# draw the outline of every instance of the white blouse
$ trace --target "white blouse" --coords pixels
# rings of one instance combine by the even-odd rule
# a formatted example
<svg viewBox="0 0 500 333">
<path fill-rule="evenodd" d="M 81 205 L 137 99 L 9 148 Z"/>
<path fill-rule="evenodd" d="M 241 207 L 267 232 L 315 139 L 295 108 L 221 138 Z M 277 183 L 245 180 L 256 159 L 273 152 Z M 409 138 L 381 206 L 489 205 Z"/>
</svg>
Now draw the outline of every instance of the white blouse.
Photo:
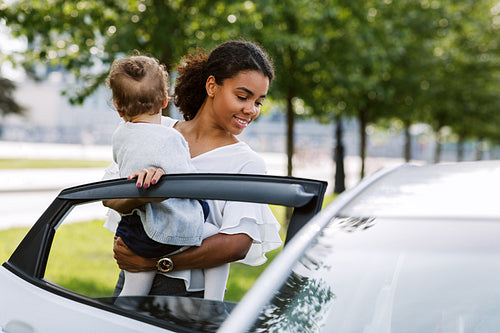
<svg viewBox="0 0 500 333">
<path fill-rule="evenodd" d="M 228 201 L 208 201 L 210 208 L 210 213 L 206 223 L 214 224 L 218 228 L 220 233 L 229 234 L 236 234 L 243 233 L 248 235 L 253 239 L 253 243 L 246 257 L 241 262 L 250 265 L 260 265 L 267 261 L 265 253 L 280 247 L 282 243 L 279 233 L 280 225 L 272 213 L 268 205 Z M 229 145 L 220 147 L 192 158 L 192 163 L 199 173 L 232 173 L 255 174 L 266 174 L 266 168 L 264 160 L 243 141 Z M 196 269 L 192 270 L 176 271 L 166 274 L 171 277 L 184 279 L 187 291 L 194 291 L 203 290 L 204 286 L 203 270 Z M 111 209 L 105 224 L 106 228 L 114 232 L 121 216 Z M 118 166 L 113 163 L 106 170 L 104 179 L 118 178 Z M 178 120 L 162 116 L 162 126 L 173 127 Z"/>
</svg>

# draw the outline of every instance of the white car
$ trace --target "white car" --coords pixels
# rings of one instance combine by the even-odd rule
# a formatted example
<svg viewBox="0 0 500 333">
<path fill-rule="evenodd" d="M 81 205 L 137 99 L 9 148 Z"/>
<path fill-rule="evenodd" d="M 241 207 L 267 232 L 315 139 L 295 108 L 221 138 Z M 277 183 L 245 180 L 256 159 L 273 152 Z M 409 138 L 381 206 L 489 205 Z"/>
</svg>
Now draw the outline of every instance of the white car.
<svg viewBox="0 0 500 333">
<path fill-rule="evenodd" d="M 7 332 L 208 332 L 230 333 L 247 332 L 360 332 L 364 333 L 429 332 L 478 333 L 500 332 L 500 206 L 497 202 L 500 195 L 500 161 L 486 161 L 417 166 L 405 165 L 380 171 L 338 197 L 327 207 L 319 212 L 326 184 L 316 181 L 276 177 L 277 184 L 246 184 L 243 191 L 236 191 L 236 197 L 223 197 L 228 189 L 221 190 L 222 199 L 244 200 L 242 192 L 248 192 L 246 199 L 278 204 L 294 203 L 294 214 L 285 246 L 239 303 L 212 302 L 193 298 L 157 297 L 131 298 L 126 306 L 118 307 L 112 298 L 90 298 L 56 286 L 43 278 L 46 258 L 58 223 L 69 207 L 94 197 L 100 200 L 109 196 L 114 183 L 89 185 L 102 193 L 83 193 L 81 188 L 62 192 L 0 271 L 0 326 Z M 134 186 L 123 182 L 118 185 L 133 191 Z M 198 198 L 211 198 L 203 189 Z M 238 183 L 229 184 L 229 188 L 241 188 Z M 169 185 L 159 191 L 172 190 Z"/>
<path fill-rule="evenodd" d="M 223 324 L 219 332 L 278 332 L 409 333 L 438 332 L 469 333 L 500 332 L 500 161 L 486 161 L 417 166 L 406 165 L 382 171 L 341 195 L 307 224 L 290 242 L 263 273 Z"/>
</svg>

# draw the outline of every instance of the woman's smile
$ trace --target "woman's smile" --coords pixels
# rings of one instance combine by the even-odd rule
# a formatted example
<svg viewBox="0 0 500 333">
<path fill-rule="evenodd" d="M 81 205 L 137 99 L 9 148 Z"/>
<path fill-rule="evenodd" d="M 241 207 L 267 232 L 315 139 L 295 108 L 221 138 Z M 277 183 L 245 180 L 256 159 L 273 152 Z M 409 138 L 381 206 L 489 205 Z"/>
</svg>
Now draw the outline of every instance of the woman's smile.
<svg viewBox="0 0 500 333">
<path fill-rule="evenodd" d="M 247 127 L 250 124 L 251 120 L 248 120 L 234 116 L 234 118 L 236 122 L 237 126 L 243 129 Z"/>
</svg>

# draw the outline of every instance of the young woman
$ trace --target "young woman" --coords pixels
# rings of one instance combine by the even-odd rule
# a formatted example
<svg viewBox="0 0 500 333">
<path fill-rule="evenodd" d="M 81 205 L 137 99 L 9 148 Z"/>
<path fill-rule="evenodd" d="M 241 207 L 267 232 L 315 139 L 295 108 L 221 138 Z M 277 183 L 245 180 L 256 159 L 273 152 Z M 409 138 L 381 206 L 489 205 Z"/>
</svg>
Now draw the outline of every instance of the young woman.
<svg viewBox="0 0 500 333">
<path fill-rule="evenodd" d="M 240 173 L 263 174 L 267 171 L 263 159 L 246 144 L 236 138 L 258 116 L 274 74 L 272 65 L 264 51 L 252 42 L 232 41 L 218 46 L 207 55 L 199 53 L 185 58 L 182 66 L 178 68 L 179 75 L 176 81 L 174 101 L 184 116 L 185 121 L 178 121 L 165 117 L 162 123 L 179 131 L 188 143 L 193 164 L 198 171 L 204 173 Z M 239 260 L 250 265 L 260 265 L 266 261 L 265 253 L 280 246 L 279 225 L 267 205 L 234 202 L 210 201 L 210 212 L 207 223 L 213 223 L 220 232 L 203 240 L 201 245 L 162 259 L 159 261 L 140 257 L 129 250 L 120 238 L 116 238 L 114 249 L 116 259 L 120 268 L 130 271 L 144 271 L 160 269 L 164 273 L 156 275 L 151 294 L 203 296 L 203 282 L 202 269 L 225 265 L 228 272 L 230 262 Z M 130 178 L 137 177 L 137 186 L 148 187 L 156 182 L 165 172 L 161 169 L 150 169 L 131 173 Z M 138 199 L 118 199 L 106 201 L 106 205 L 122 213 L 126 213 L 146 202 Z M 111 166 L 108 170 L 107 179 L 116 176 L 116 166 Z"/>
</svg>

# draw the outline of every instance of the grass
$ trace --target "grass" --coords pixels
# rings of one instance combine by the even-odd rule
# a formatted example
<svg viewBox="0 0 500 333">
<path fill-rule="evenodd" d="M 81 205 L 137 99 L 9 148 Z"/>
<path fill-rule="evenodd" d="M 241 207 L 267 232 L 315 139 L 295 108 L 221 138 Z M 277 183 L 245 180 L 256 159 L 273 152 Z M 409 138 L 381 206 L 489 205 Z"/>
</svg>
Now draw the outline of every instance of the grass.
<svg viewBox="0 0 500 333">
<path fill-rule="evenodd" d="M 49 280 L 63 287 L 91 297 L 110 296 L 113 290 L 118 276 L 119 270 L 113 258 L 112 250 L 113 234 L 103 227 L 103 220 L 94 220 L 87 222 L 64 224 L 59 227 L 51 249 L 45 276 Z M 268 261 L 263 265 L 255 267 L 237 263 L 232 263 L 227 288 L 226 301 L 239 301 L 261 273 L 281 250 L 280 248 L 267 253 Z M 13 228 L 0 231 L 0 263 L 6 262 L 30 228 Z M 271 206 L 272 211 L 281 223 L 284 219 L 285 207 Z M 332 195 L 325 199 L 325 205 L 334 199 Z"/>
<path fill-rule="evenodd" d="M 0 159 L 0 169 L 26 169 L 49 168 L 78 168 L 101 167 L 107 167 L 112 162 L 108 161 L 79 160 L 73 160 L 69 159 L 65 160 L 55 159 Z"/>
<path fill-rule="evenodd" d="M 103 220 L 95 220 L 88 222 L 74 223 L 61 226 L 56 233 L 48 261 L 45 278 L 63 287 L 92 297 L 111 296 L 118 276 L 119 270 L 113 258 L 112 248 L 113 244 L 113 234 L 103 227 Z M 0 262 L 5 263 L 30 228 L 13 228 L 0 231 Z"/>
<path fill-rule="evenodd" d="M 46 271 L 46 278 L 66 288 L 92 297 L 111 296 L 119 274 L 119 269 L 113 258 L 113 233 L 103 227 L 103 220 L 94 220 L 89 222 L 67 224 L 61 226 L 58 230 L 51 249 Z"/>
<path fill-rule="evenodd" d="M 46 271 L 45 278 L 63 287 L 91 297 L 111 296 L 118 276 L 119 270 L 113 258 L 112 248 L 113 234 L 104 228 L 101 219 L 88 222 L 74 223 L 61 226 L 58 230 L 51 249 Z M 225 300 L 234 301 L 239 301 L 255 280 L 268 264 L 255 267 L 234 263 L 232 266 L 228 283 L 228 292 Z M 6 262 L 10 256 L 30 228 L 14 228 L 0 231 L 0 263 Z M 268 254 L 269 262 L 279 253 L 280 248 Z"/>
</svg>

